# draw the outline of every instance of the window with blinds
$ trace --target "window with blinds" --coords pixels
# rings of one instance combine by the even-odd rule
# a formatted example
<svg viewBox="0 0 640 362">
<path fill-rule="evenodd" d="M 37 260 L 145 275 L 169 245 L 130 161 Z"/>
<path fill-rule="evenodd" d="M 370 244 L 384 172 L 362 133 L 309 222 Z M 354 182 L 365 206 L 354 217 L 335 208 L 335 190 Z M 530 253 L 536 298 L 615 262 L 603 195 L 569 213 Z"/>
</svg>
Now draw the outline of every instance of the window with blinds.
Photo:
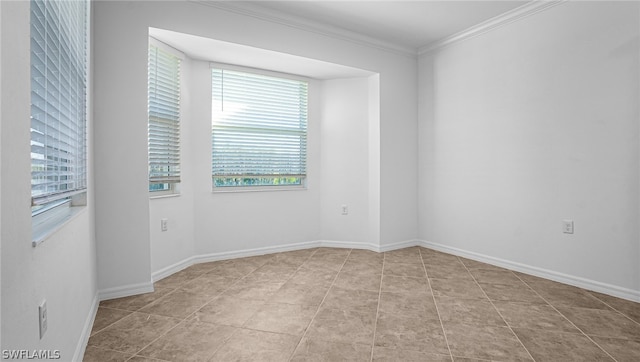
<svg viewBox="0 0 640 362">
<path fill-rule="evenodd" d="M 307 116 L 308 82 L 223 69 L 214 68 L 212 70 L 212 175 L 214 188 L 258 186 L 302 186 L 306 176 L 307 141 Z"/>
<path fill-rule="evenodd" d="M 160 191 L 175 191 L 175 185 L 180 182 L 180 58 L 150 43 L 149 48 L 148 73 L 148 142 L 149 164 L 149 191 L 155 192 Z"/>
<path fill-rule="evenodd" d="M 86 153 L 86 118 L 87 56 L 86 52 L 87 34 L 87 1 L 56 1 L 32 0 L 30 4 L 31 70 L 31 182 L 32 212 L 34 216 L 56 206 L 69 202 L 71 198 L 85 191 L 87 182 Z"/>
</svg>

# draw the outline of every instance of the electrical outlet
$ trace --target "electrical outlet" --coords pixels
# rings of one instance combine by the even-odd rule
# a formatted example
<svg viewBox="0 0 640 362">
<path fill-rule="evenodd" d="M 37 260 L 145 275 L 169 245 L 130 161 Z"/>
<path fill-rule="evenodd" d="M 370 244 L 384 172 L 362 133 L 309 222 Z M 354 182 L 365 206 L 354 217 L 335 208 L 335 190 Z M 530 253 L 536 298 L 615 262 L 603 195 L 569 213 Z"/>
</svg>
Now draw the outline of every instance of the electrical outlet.
<svg viewBox="0 0 640 362">
<path fill-rule="evenodd" d="M 341 214 L 344 215 L 348 215 L 348 206 L 346 205 L 341 205 Z"/>
<path fill-rule="evenodd" d="M 46 301 L 47 300 L 43 300 L 38 309 L 39 309 L 39 325 L 40 339 L 42 339 L 48 327 L 48 315 Z"/>
<path fill-rule="evenodd" d="M 163 232 L 168 230 L 168 219 L 164 218 L 165 219 L 161 219 L 161 231 L 163 231 Z"/>
<path fill-rule="evenodd" d="M 573 234 L 574 232 L 574 224 L 573 220 L 563 220 L 563 233 L 569 234 Z"/>
</svg>

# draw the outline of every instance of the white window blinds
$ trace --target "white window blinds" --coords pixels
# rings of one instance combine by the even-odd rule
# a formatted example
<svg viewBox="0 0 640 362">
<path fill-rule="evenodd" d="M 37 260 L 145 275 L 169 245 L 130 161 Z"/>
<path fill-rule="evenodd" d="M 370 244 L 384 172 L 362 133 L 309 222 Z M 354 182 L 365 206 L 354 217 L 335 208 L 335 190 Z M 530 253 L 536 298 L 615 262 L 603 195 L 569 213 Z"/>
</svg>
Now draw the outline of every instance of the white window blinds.
<svg viewBox="0 0 640 362">
<path fill-rule="evenodd" d="M 33 0 L 30 2 L 31 24 L 31 165 L 32 204 L 34 212 L 42 208 L 42 205 L 67 198 L 86 189 L 86 67 L 87 5 L 86 1 L 55 1 Z"/>
<path fill-rule="evenodd" d="M 212 73 L 212 172 L 215 186 L 266 186 L 300 184 L 306 175 L 307 131 L 307 104 L 308 82 L 213 68 Z"/>
<path fill-rule="evenodd" d="M 149 173 L 149 191 L 170 190 L 170 184 L 180 183 L 180 58 L 150 43 L 149 50 L 148 77 L 148 131 Z"/>
</svg>

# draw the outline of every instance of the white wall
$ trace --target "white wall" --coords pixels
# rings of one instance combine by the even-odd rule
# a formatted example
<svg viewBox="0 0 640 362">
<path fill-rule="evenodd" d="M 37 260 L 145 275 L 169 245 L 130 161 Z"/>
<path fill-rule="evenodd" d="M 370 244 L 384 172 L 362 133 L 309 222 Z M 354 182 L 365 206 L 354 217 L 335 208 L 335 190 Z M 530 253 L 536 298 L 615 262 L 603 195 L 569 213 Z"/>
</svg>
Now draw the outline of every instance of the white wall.
<svg viewBox="0 0 640 362">
<path fill-rule="evenodd" d="M 635 2 L 567 2 L 495 30 L 440 50 L 420 59 L 419 234 L 421 239 L 446 247 L 516 263 L 572 278 L 618 291 L 620 295 L 640 295 L 639 230 L 639 108 L 639 4 Z M 576 232 L 571 235 L 562 233 L 562 219 L 574 219 Z"/>
<path fill-rule="evenodd" d="M 180 261 L 178 257 L 167 255 L 177 243 L 189 237 L 190 230 L 183 235 L 156 235 L 157 226 L 148 223 L 166 215 L 178 225 L 187 225 L 188 213 L 181 214 L 183 197 L 151 202 L 151 212 L 147 193 L 146 108 L 146 47 L 148 27 L 166 29 L 335 63 L 380 73 L 380 150 L 378 208 L 387 211 L 368 229 L 379 229 L 379 245 L 415 239 L 417 232 L 416 170 L 417 158 L 416 60 L 411 57 L 344 41 L 200 4 L 158 1 L 154 2 L 95 2 L 95 72 L 96 163 L 101 166 L 96 172 L 96 228 L 98 247 L 99 285 L 101 290 L 134 289 L 149 285 L 151 272 Z M 309 190 L 303 191 L 211 194 L 209 139 L 190 138 L 192 170 L 191 174 L 193 186 L 195 254 L 199 255 L 267 247 L 321 239 L 319 167 L 309 167 Z M 210 133 L 210 87 L 207 63 L 193 61 L 192 126 L 191 135 L 201 135 Z M 320 143 L 310 134 L 310 165 L 319 164 Z M 320 91 L 311 91 L 311 97 L 320 97 Z"/>
<path fill-rule="evenodd" d="M 93 225 L 93 192 L 88 193 L 88 205 L 77 216 L 35 248 L 31 246 L 30 171 L 30 45 L 30 25 L 29 2 L 2 2 L 0 41 L 1 47 L 1 120 L 0 159 L 2 182 L 0 186 L 1 210 L 1 281 L 2 349 L 51 350 L 60 350 L 62 360 L 72 360 L 83 348 L 81 337 L 91 319 L 97 291 L 96 276 L 95 243 Z M 48 306 L 48 330 L 43 339 L 39 340 L 38 305 L 45 298 Z M 88 153 L 92 157 L 92 149 L 89 145 Z M 94 180 L 89 175 L 88 185 Z"/>
<path fill-rule="evenodd" d="M 372 206 L 369 202 L 369 95 L 369 78 L 352 78 L 348 79 L 329 80 L 322 82 L 321 155 L 320 180 L 321 192 L 320 215 L 322 240 L 345 241 L 376 244 L 370 240 L 369 215 Z M 348 215 L 342 215 L 341 205 L 348 205 Z"/>
</svg>

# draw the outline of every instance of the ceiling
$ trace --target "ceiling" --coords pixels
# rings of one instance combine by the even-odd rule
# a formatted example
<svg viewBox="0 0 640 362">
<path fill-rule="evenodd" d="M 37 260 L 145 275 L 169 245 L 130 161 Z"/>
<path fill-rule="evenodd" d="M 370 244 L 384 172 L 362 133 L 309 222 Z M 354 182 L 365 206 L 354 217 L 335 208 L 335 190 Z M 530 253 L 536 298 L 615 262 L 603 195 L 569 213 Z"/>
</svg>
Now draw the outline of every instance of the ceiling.
<svg viewBox="0 0 640 362">
<path fill-rule="evenodd" d="M 234 1 L 226 2 L 227 5 L 250 10 L 271 18 L 286 22 L 301 23 L 311 27 L 357 37 L 362 37 L 393 45 L 408 51 L 414 52 L 435 42 L 464 30 L 528 3 L 530 1 L 484 1 L 480 0 L 470 1 L 445 0 L 381 1 L 272 1 Z"/>
</svg>

